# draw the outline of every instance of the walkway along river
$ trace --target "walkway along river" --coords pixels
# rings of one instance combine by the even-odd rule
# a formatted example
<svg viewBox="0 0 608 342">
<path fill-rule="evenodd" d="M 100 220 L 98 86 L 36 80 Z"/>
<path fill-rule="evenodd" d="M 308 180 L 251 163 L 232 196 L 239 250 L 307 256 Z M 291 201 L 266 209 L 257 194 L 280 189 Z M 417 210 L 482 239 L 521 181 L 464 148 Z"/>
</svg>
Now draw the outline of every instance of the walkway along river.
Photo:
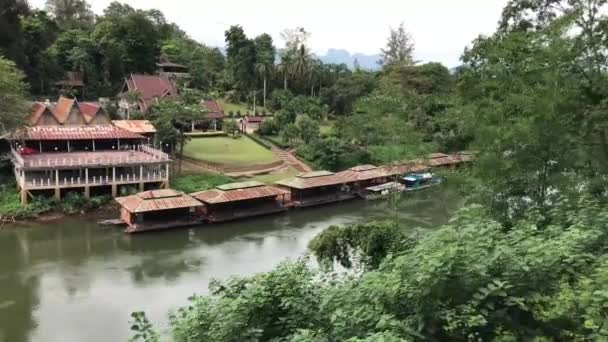
<svg viewBox="0 0 608 342">
<path fill-rule="evenodd" d="M 446 222 L 450 215 L 462 204 L 456 193 L 442 186 L 428 191 L 404 195 L 398 203 L 355 201 L 313 209 L 297 210 L 279 216 L 265 217 L 226 224 L 132 236 L 126 235 L 120 229 L 97 226 L 94 219 L 69 219 L 56 223 L 13 227 L 0 231 L 0 342 L 43 341 L 54 342 L 89 341 L 126 341 L 129 336 L 129 314 L 133 311 L 144 310 L 156 325 L 165 328 L 169 311 L 187 303 L 187 297 L 195 293 L 204 294 L 211 278 L 224 279 L 233 275 L 246 275 L 269 270 L 282 261 L 297 259 L 305 254 L 308 242 L 317 234 L 330 225 L 397 217 L 411 229 L 418 227 L 429 229 Z"/>
</svg>

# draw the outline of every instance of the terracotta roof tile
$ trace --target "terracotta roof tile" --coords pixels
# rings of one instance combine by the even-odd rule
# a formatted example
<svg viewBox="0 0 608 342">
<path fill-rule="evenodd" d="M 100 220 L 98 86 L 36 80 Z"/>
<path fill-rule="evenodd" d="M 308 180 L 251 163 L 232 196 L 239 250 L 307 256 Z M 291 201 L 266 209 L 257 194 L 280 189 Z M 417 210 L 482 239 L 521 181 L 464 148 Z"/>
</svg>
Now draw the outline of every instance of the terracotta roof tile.
<svg viewBox="0 0 608 342">
<path fill-rule="evenodd" d="M 337 175 L 345 179 L 349 182 L 353 182 L 369 180 L 374 179 L 383 178 L 388 176 L 384 169 L 373 165 L 360 165 L 338 173 Z"/>
<path fill-rule="evenodd" d="M 28 119 L 29 123 L 33 125 L 37 123 L 40 118 L 47 108 L 45 104 L 41 102 L 34 102 L 31 107 L 31 111 L 29 117 L 28 115 Z"/>
<path fill-rule="evenodd" d="M 112 125 L 96 125 L 94 126 L 50 126 L 28 127 L 19 132 L 14 136 L 16 139 L 31 140 L 84 140 L 97 139 L 101 140 L 106 139 L 143 139 L 144 137 L 140 135 Z"/>
</svg>

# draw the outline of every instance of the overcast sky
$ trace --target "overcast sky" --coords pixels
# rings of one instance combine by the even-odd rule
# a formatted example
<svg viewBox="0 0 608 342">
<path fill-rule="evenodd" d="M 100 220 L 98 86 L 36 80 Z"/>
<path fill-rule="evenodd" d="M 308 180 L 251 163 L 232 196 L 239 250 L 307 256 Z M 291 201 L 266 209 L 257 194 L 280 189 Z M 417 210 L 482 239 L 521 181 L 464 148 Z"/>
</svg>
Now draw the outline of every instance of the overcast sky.
<svg viewBox="0 0 608 342">
<path fill-rule="evenodd" d="M 216 1 L 202 0 L 123 0 L 134 8 L 146 9 L 155 8 L 161 10 L 169 21 L 175 22 L 192 37 L 210 46 L 224 46 L 224 32 L 230 25 L 241 24 L 250 38 L 266 31 L 273 36 L 277 44 L 281 45 L 279 33 L 284 29 L 300 26 L 312 33 L 310 44 L 313 51 L 318 54 L 324 54 L 328 48 L 346 49 L 353 53 L 376 54 L 384 44 L 390 27 L 395 27 L 404 22 L 407 30 L 413 35 L 416 45 L 416 58 L 424 62 L 435 61 L 441 62 L 450 67 L 457 66 L 464 47 L 480 34 L 491 34 L 495 29 L 506 0 L 324 0 L 295 1 L 291 0 L 223 0 Z M 88 0 L 94 12 L 100 14 L 112 0 Z M 46 0 L 29 0 L 30 4 L 37 7 L 43 7 Z"/>
</svg>

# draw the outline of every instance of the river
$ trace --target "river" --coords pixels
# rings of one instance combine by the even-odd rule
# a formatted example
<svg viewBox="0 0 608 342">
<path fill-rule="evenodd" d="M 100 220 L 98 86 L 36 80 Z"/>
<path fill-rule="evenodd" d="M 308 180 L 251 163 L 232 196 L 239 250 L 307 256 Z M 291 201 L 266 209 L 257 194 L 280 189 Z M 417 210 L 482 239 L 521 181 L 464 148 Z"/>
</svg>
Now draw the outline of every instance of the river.
<svg viewBox="0 0 608 342">
<path fill-rule="evenodd" d="M 70 218 L 57 223 L 27 224 L 0 229 L 0 342 L 43 341 L 47 342 L 124 341 L 130 336 L 129 321 L 131 312 L 143 310 L 161 330 L 165 329 L 169 311 L 187 303 L 187 298 L 193 294 L 204 294 L 211 279 L 223 279 L 236 275 L 248 275 L 269 270 L 284 260 L 294 260 L 305 255 L 308 242 L 318 233 L 332 225 L 397 217 L 410 228 L 430 229 L 445 222 L 461 202 L 456 194 L 442 187 L 423 192 L 404 195 L 398 203 L 355 201 L 318 208 L 292 211 L 283 215 L 266 217 L 231 223 L 131 236 L 123 234 L 120 229 L 97 226 L 94 219 Z"/>
</svg>

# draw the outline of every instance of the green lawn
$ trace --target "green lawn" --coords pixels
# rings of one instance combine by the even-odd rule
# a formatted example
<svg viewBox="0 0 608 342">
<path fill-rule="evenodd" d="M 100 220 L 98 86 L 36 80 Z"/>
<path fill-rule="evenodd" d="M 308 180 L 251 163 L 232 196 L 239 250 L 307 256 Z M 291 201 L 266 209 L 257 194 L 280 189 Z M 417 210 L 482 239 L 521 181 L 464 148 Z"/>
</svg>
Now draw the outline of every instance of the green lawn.
<svg viewBox="0 0 608 342">
<path fill-rule="evenodd" d="M 278 160 L 274 154 L 247 137 L 243 136 L 236 139 L 229 137 L 220 137 L 194 138 L 189 141 L 184 148 L 184 156 L 212 163 L 238 167 L 252 165 L 273 163 Z"/>
<path fill-rule="evenodd" d="M 226 116 L 231 111 L 236 114 L 238 110 L 239 112 L 240 110 L 241 116 L 245 116 L 248 113 L 253 112 L 251 106 L 251 104 L 243 103 L 234 103 L 228 102 L 224 100 L 219 100 L 218 102 L 222 107 Z M 256 109 L 260 114 L 263 110 L 265 108 L 261 106 L 257 106 Z"/>
<path fill-rule="evenodd" d="M 243 180 L 247 180 L 258 181 L 267 184 L 272 184 L 280 180 L 290 178 L 295 176 L 298 172 L 293 168 L 289 167 L 288 169 L 282 172 L 275 172 L 267 174 L 255 176 Z"/>
<path fill-rule="evenodd" d="M 320 125 L 320 134 L 327 135 L 333 132 L 335 122 L 333 121 L 322 121 Z"/>
</svg>

